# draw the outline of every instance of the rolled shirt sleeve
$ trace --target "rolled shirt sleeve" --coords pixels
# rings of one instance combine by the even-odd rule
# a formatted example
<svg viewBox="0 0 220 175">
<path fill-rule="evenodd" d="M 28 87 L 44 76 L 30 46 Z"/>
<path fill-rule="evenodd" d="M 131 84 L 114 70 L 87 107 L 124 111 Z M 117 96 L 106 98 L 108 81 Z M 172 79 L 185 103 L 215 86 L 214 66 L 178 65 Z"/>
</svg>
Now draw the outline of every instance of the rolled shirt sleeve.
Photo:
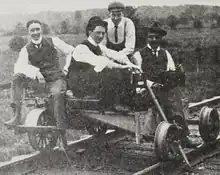
<svg viewBox="0 0 220 175">
<path fill-rule="evenodd" d="M 39 72 L 39 68 L 36 67 L 29 64 L 28 57 L 28 53 L 26 47 L 23 47 L 20 52 L 17 60 L 15 64 L 14 65 L 14 74 L 21 73 L 25 75 L 30 78 L 35 79 L 38 72 Z"/>
<path fill-rule="evenodd" d="M 66 55 L 66 62 L 64 66 L 64 70 L 67 71 L 68 71 L 68 69 L 70 65 L 72 57 L 72 52 L 73 52 L 75 48 L 72 46 L 66 43 L 57 37 L 53 37 L 53 39 L 52 37 L 53 43 L 56 49 L 60 50 L 62 52 Z"/>
<path fill-rule="evenodd" d="M 137 53 L 136 51 L 132 57 L 132 59 L 135 65 L 140 66 L 138 67 L 142 68 L 142 59 L 141 55 L 139 51 L 137 51 Z"/>
<path fill-rule="evenodd" d="M 77 61 L 87 63 L 92 65 L 93 67 L 94 65 L 94 69 L 96 72 L 100 72 L 109 64 L 110 60 L 107 57 L 103 56 L 99 56 L 95 55 L 92 51 L 90 51 L 88 47 L 84 45 L 78 45 L 75 49 L 73 53 L 73 58 Z"/>
<path fill-rule="evenodd" d="M 175 64 L 172 57 L 170 53 L 166 50 L 167 60 L 167 71 L 172 70 L 174 71 L 176 68 L 175 69 Z"/>
<path fill-rule="evenodd" d="M 116 50 L 109 49 L 105 46 L 100 44 L 100 48 L 102 51 L 103 56 L 105 56 L 111 59 L 120 62 L 118 63 L 127 64 L 129 62 L 130 64 L 130 61 L 126 55 L 124 53 L 115 51 Z"/>
</svg>

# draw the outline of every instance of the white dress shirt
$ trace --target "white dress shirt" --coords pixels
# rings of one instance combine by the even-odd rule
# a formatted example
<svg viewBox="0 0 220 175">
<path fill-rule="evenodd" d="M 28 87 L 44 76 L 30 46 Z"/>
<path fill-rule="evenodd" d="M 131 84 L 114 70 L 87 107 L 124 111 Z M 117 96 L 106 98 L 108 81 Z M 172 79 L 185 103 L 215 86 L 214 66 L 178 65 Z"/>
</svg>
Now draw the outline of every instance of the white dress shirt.
<svg viewBox="0 0 220 175">
<path fill-rule="evenodd" d="M 134 50 L 135 46 L 136 37 L 135 34 L 135 27 L 133 22 L 131 19 L 124 17 L 123 16 L 119 24 L 118 25 L 117 31 L 118 35 L 118 42 L 116 43 L 115 40 L 115 26 L 111 19 L 112 18 L 105 19 L 105 20 L 108 24 L 107 34 L 105 38 L 102 43 L 105 45 L 107 44 L 107 37 L 108 35 L 108 39 L 111 43 L 115 44 L 119 44 L 123 42 L 125 39 L 125 47 L 124 49 L 120 51 L 118 51 L 123 53 L 126 55 L 132 54 Z"/>
<path fill-rule="evenodd" d="M 175 70 L 175 64 L 172 57 L 168 51 L 166 50 L 165 50 L 167 58 L 167 71 L 171 70 Z M 137 66 L 138 65 L 141 69 L 142 64 L 142 60 L 143 60 L 139 51 L 137 51 L 133 56 L 133 58 Z M 155 83 L 149 80 L 147 80 L 148 85 L 151 86 L 153 85 L 151 84 Z M 160 48 L 159 46 L 156 50 L 156 55 L 158 58 L 158 53 L 160 49 Z M 149 44 L 146 46 L 152 50 L 151 46 Z"/>
<path fill-rule="evenodd" d="M 88 63 L 94 66 L 94 70 L 97 72 L 101 72 L 106 66 L 110 68 L 114 68 L 114 64 L 113 60 L 115 60 L 121 63 L 127 64 L 126 63 L 126 62 L 130 62 L 126 55 L 122 53 L 116 52 L 118 51 L 111 50 L 107 48 L 103 45 L 102 44 L 98 44 L 91 38 L 93 37 L 88 37 L 88 41 L 95 46 L 99 46 L 102 52 L 102 54 L 100 55 L 95 55 L 87 46 L 83 44 L 79 44 L 75 49 L 72 55 L 73 55 L 73 57 L 76 61 Z"/>
<path fill-rule="evenodd" d="M 35 79 L 37 74 L 38 74 L 39 70 L 40 69 L 36 67 L 31 65 L 29 62 L 27 48 L 26 50 L 26 46 L 24 46 L 21 50 L 19 54 L 19 56 L 15 64 L 14 65 L 14 74 L 18 73 L 22 73 L 26 75 L 26 76 L 30 78 Z M 62 52 L 67 55 L 72 55 L 70 54 L 74 51 L 74 47 L 70 45 L 69 45 L 57 37 L 52 37 L 52 40 L 54 45 L 56 49 L 61 51 Z M 71 59 L 71 57 L 67 57 L 65 66 L 63 67 L 67 70 L 69 66 Z M 41 38 L 37 41 L 32 40 L 31 42 L 35 43 L 33 44 L 38 44 L 41 42 L 42 38 Z"/>
</svg>

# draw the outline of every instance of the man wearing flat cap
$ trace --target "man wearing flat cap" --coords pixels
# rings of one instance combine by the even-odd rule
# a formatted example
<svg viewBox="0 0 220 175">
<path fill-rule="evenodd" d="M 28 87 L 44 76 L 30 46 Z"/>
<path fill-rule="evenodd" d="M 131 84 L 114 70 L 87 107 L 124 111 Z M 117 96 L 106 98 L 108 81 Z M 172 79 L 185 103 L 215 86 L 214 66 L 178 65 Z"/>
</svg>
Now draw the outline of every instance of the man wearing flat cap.
<svg viewBox="0 0 220 175">
<path fill-rule="evenodd" d="M 185 118 L 183 111 L 183 105 L 181 100 L 180 93 L 179 85 L 174 82 L 174 86 L 172 82 L 166 82 L 164 77 L 170 73 L 174 73 L 177 74 L 176 67 L 172 57 L 169 52 L 161 47 L 162 42 L 163 42 L 162 38 L 168 33 L 160 27 L 160 23 L 154 22 L 152 26 L 144 28 L 146 35 L 147 45 L 139 51 L 136 52 L 133 56 L 135 63 L 141 68 L 144 73 L 146 73 L 147 85 L 151 87 L 155 93 L 157 97 L 159 102 L 162 107 L 169 122 L 173 122 L 173 120 L 180 125 L 183 129 L 183 137 L 184 147 L 194 148 L 198 145 L 191 142 L 188 137 L 189 131 Z M 155 125 L 160 124 L 155 121 L 155 115 L 144 125 L 151 131 L 153 136 L 155 129 Z"/>
<path fill-rule="evenodd" d="M 107 48 L 104 45 L 100 44 L 103 39 L 107 29 L 107 22 L 103 21 L 100 17 L 95 16 L 90 19 L 86 28 L 86 34 L 88 38 L 76 47 L 74 51 L 72 56 L 73 58 L 69 68 L 68 75 L 67 74 L 68 79 L 68 83 L 69 89 L 71 89 L 74 96 L 78 96 L 79 97 L 92 95 L 97 94 L 99 90 L 100 74 L 104 74 L 107 70 L 111 73 L 114 69 L 127 69 L 135 67 L 135 68 L 139 69 L 139 67 L 131 63 L 128 58 L 124 53 L 120 53 L 116 51 Z M 115 94 L 106 93 L 106 98 L 108 102 L 111 102 L 110 98 L 114 98 Z M 112 84 L 108 83 L 109 85 L 108 89 L 112 90 L 111 87 L 114 88 Z M 111 78 L 105 80 L 108 82 L 112 82 Z M 108 90 L 106 88 L 105 92 Z"/>
<path fill-rule="evenodd" d="M 135 46 L 135 28 L 134 24 L 131 19 L 128 18 L 123 16 L 123 12 L 125 8 L 124 4 L 116 1 L 109 4 L 108 9 L 110 17 L 109 18 L 104 20 L 108 23 L 108 25 L 106 37 L 103 41 L 103 44 L 105 44 L 107 48 L 115 50 L 125 54 L 126 55 L 130 55 L 133 53 Z"/>
</svg>

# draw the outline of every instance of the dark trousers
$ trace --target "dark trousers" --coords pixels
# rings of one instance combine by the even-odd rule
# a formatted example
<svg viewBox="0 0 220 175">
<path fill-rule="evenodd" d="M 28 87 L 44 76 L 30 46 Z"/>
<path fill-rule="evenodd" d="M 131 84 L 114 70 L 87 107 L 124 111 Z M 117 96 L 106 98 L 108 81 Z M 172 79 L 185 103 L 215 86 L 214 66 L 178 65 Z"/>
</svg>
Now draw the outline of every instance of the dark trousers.
<svg viewBox="0 0 220 175">
<path fill-rule="evenodd" d="M 167 119 L 170 123 L 176 122 L 178 125 L 182 127 L 183 131 L 183 136 L 185 136 L 189 135 L 189 131 L 188 126 L 185 119 L 184 110 L 183 112 L 184 108 L 181 98 L 181 93 L 179 87 L 173 87 L 175 88 L 167 89 L 153 89 L 153 91 Z M 160 117 L 159 112 L 155 105 L 149 92 L 147 91 L 144 96 L 138 95 L 134 96 L 133 100 L 131 101 L 133 102 L 132 106 L 135 111 L 145 111 L 151 108 L 151 115 L 146 116 L 145 121 L 144 127 L 145 129 L 144 134 L 150 134 L 150 135 L 154 134 L 155 130 L 159 123 L 163 120 L 161 116 Z"/>
<path fill-rule="evenodd" d="M 58 80 L 51 82 L 46 82 L 46 87 L 50 96 L 52 97 L 52 103 L 50 103 L 50 108 L 53 109 L 53 113 L 55 118 L 57 122 L 57 127 L 61 129 L 66 129 L 65 114 L 65 101 L 64 97 L 66 90 L 66 81 L 63 79 L 58 79 Z M 30 78 L 26 77 L 24 74 L 18 73 L 13 76 L 12 83 L 12 104 L 14 104 L 17 106 L 21 105 L 23 94 L 24 88 L 27 88 L 29 83 L 32 82 Z"/>
<path fill-rule="evenodd" d="M 184 136 L 190 135 L 189 134 L 189 130 L 186 121 L 183 109 L 184 109 L 184 107 L 181 98 L 181 93 L 179 87 L 173 87 L 175 88 L 168 89 L 164 89 L 156 90 L 155 93 L 158 100 L 168 120 L 168 121 L 172 123 L 173 121 L 183 128 L 183 132 Z"/>
</svg>

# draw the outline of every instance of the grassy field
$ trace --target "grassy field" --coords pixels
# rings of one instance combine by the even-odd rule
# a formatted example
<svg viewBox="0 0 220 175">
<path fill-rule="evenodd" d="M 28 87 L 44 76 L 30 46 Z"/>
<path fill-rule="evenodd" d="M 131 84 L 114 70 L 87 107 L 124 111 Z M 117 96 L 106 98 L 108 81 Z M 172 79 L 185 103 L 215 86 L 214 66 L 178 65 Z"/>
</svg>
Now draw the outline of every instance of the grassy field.
<svg viewBox="0 0 220 175">
<path fill-rule="evenodd" d="M 220 31 L 216 29 L 212 31 L 203 30 L 199 32 L 197 31 L 169 31 L 166 39 L 167 39 L 172 47 L 171 52 L 175 60 L 177 61 L 181 59 L 183 60 L 183 65 L 186 71 L 187 75 L 186 88 L 182 88 L 183 98 L 192 101 L 196 101 L 219 94 L 218 90 L 220 86 L 219 85 L 220 83 L 218 79 L 220 64 L 216 58 L 217 56 L 215 50 L 203 50 L 201 53 L 201 61 L 199 65 L 199 72 L 197 72 L 197 60 L 198 56 L 194 49 L 200 44 L 207 45 L 211 45 L 218 42 L 220 35 Z M 11 118 L 12 112 L 9 106 L 10 101 L 9 98 L 10 94 L 8 90 L 0 93 L 0 111 L 1 115 L 0 122 L 0 161 L 7 160 L 13 156 L 28 153 L 34 151 L 29 145 L 26 135 L 14 135 L 13 131 L 9 130 L 3 126 L 3 121 Z M 0 44 L 0 82 L 9 81 L 11 78 L 13 68 L 13 64 L 17 58 L 18 53 L 11 51 L 8 47 L 8 42 L 12 37 L 1 37 Z M 85 35 L 61 35 L 59 37 L 68 43 L 75 46 L 79 43 L 85 39 Z M 23 113 L 26 113 L 31 109 L 25 108 Z M 64 57 L 65 56 L 61 55 L 62 62 L 64 62 Z M 77 137 L 81 136 L 78 133 Z"/>
</svg>

